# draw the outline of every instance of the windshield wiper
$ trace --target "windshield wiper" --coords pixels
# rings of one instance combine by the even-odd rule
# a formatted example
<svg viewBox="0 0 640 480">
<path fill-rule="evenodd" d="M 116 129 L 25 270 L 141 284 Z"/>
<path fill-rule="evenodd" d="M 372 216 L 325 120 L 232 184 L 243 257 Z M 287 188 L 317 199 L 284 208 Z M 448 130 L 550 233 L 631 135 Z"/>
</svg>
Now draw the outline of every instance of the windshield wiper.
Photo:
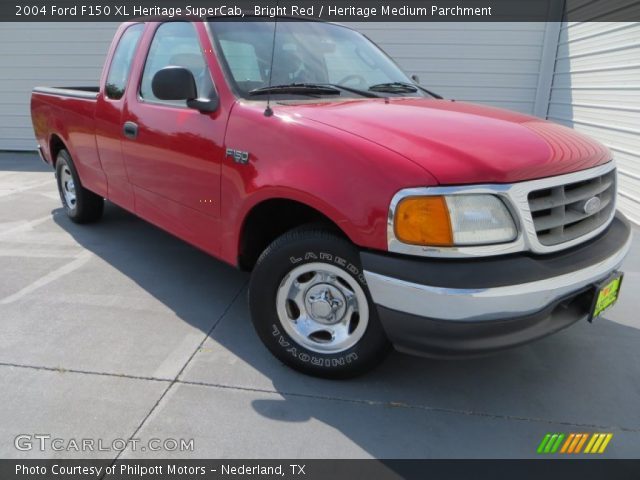
<svg viewBox="0 0 640 480">
<path fill-rule="evenodd" d="M 372 92 L 342 85 L 329 83 L 318 84 L 312 83 L 298 83 L 294 84 L 269 86 L 258 88 L 250 91 L 248 95 L 260 95 L 272 93 L 289 93 L 315 95 L 340 95 L 340 90 L 352 93 L 369 98 L 381 98 L 381 96 Z"/>
<path fill-rule="evenodd" d="M 442 99 L 443 97 L 419 85 L 405 82 L 391 82 L 387 83 L 383 83 L 374 85 L 368 89 L 376 92 L 393 93 L 415 93 L 419 90 L 424 92 L 437 99 Z"/>
<path fill-rule="evenodd" d="M 390 82 L 386 83 L 382 83 L 374 85 L 368 88 L 370 91 L 388 93 L 415 93 L 418 91 L 418 87 L 414 85 L 408 83 L 402 82 Z"/>
<path fill-rule="evenodd" d="M 329 83 L 321 85 L 331 87 L 339 89 L 365 97 L 370 98 L 381 98 L 381 96 L 369 91 L 362 90 L 351 87 L 344 86 L 339 84 L 331 84 Z"/>
<path fill-rule="evenodd" d="M 249 95 L 253 96 L 271 94 L 295 94 L 315 96 L 316 95 L 341 95 L 340 90 L 334 87 L 316 84 L 301 84 L 303 83 L 295 84 L 266 86 L 249 91 Z"/>
</svg>

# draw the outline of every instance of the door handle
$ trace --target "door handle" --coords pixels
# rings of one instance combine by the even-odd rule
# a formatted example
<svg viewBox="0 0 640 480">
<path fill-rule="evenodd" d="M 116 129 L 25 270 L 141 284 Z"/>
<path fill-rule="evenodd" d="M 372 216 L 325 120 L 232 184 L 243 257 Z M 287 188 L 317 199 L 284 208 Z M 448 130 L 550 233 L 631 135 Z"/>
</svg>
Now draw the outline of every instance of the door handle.
<svg viewBox="0 0 640 480">
<path fill-rule="evenodd" d="M 123 127 L 123 131 L 125 136 L 131 139 L 135 139 L 137 137 L 138 133 L 138 125 L 135 123 L 129 121 L 125 123 Z"/>
</svg>

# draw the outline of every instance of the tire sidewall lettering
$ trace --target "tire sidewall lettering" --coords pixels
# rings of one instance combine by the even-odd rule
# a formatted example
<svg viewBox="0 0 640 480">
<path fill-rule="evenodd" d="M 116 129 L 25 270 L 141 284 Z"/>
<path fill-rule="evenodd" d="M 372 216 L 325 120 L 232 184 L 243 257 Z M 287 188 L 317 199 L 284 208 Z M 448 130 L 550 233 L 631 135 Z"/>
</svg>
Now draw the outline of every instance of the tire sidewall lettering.
<svg viewBox="0 0 640 480">
<path fill-rule="evenodd" d="M 305 261 L 323 261 L 330 264 L 334 264 L 340 267 L 359 281 L 362 285 L 367 285 L 366 279 L 362 271 L 357 266 L 338 256 L 323 252 L 317 254 L 314 252 L 308 252 L 300 257 L 290 257 L 289 260 L 292 265 L 297 265 Z"/>
<path fill-rule="evenodd" d="M 290 343 L 284 336 L 276 324 L 272 324 L 272 335 L 276 338 L 279 345 L 290 355 L 294 358 L 302 362 L 316 366 L 329 368 L 336 367 L 343 367 L 346 365 L 356 362 L 359 358 L 357 353 L 351 352 L 346 355 L 328 358 L 318 357 L 311 352 L 301 351 Z"/>
</svg>

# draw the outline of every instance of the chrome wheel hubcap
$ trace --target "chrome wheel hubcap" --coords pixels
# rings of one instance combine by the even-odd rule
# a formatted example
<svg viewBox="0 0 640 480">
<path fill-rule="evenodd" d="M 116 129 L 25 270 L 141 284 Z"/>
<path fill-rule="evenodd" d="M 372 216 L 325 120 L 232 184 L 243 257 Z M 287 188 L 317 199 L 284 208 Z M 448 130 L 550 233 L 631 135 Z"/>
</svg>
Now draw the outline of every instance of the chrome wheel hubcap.
<svg viewBox="0 0 640 480">
<path fill-rule="evenodd" d="M 310 315 L 314 320 L 328 325 L 338 323 L 344 315 L 347 303 L 346 299 L 340 290 L 334 287 L 330 284 L 321 284 L 313 285 L 307 292 L 305 296 L 305 305 Z"/>
<path fill-rule="evenodd" d="M 278 291 L 276 300 L 278 316 L 285 330 L 292 339 L 307 349 L 320 353 L 339 353 L 352 347 L 361 339 L 367 328 L 369 317 L 368 303 L 363 289 L 351 275 L 337 267 L 322 263 L 310 263 L 295 268 L 283 279 Z"/>
<path fill-rule="evenodd" d="M 61 187 L 62 191 L 66 205 L 71 209 L 75 208 L 77 203 L 75 186 L 74 181 L 72 175 L 68 166 L 64 166 L 61 171 L 61 179 L 60 177 Z"/>
</svg>

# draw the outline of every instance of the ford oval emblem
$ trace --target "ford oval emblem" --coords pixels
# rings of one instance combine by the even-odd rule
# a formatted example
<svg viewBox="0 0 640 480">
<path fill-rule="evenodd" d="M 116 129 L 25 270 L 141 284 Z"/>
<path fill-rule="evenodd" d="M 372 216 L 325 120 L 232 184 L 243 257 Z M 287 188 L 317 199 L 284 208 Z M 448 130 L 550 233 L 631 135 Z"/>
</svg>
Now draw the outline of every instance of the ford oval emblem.
<svg viewBox="0 0 640 480">
<path fill-rule="evenodd" d="M 586 215 L 592 215 L 600 211 L 602 203 L 598 197 L 592 197 L 585 202 L 583 206 L 583 210 Z"/>
</svg>

